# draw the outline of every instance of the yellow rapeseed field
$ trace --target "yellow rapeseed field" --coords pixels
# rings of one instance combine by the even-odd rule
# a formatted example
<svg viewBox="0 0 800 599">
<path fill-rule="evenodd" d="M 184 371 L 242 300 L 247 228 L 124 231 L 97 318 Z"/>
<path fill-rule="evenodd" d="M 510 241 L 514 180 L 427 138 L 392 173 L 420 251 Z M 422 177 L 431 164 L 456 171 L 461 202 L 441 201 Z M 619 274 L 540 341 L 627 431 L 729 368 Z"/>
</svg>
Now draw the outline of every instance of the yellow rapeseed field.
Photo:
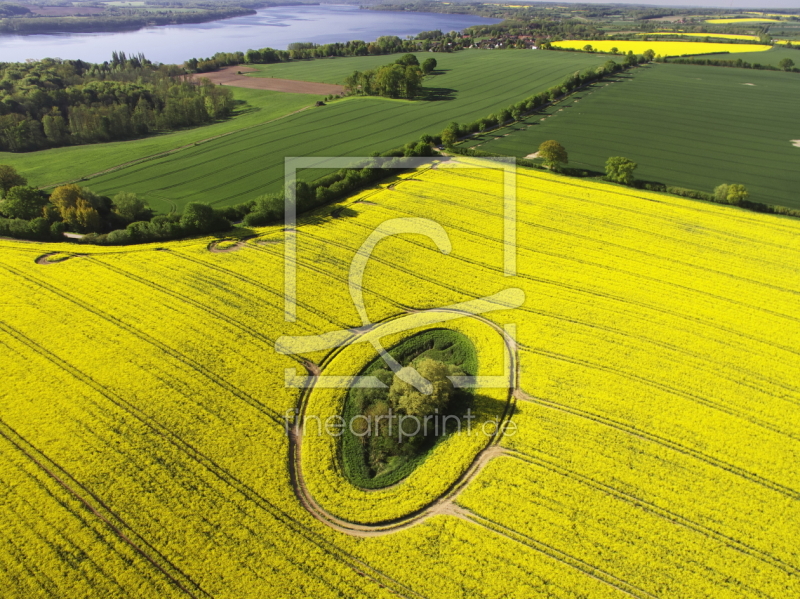
<svg viewBox="0 0 800 599">
<path fill-rule="evenodd" d="M 592 40 L 568 40 L 564 41 L 552 42 L 552 46 L 581 50 L 587 45 L 591 45 L 595 51 L 608 52 L 615 48 L 622 53 L 632 51 L 636 54 L 641 54 L 650 49 L 658 55 L 665 56 L 679 56 L 729 52 L 730 53 L 753 52 L 770 50 L 771 46 L 756 44 L 738 44 L 719 42 L 695 42 L 691 41 L 683 42 L 660 41 Z"/>
<path fill-rule="evenodd" d="M 117 248 L 0 241 L 0 365 L 0 503 L 0 583 L 3 597 L 302 597 L 517 598 L 638 597 L 788 598 L 800 596 L 800 349 L 800 221 L 525 169 L 516 176 L 516 274 L 504 268 L 502 177 L 500 170 L 438 166 L 410 173 L 351 198 L 337 219 L 327 210 L 297 227 L 297 321 L 284 322 L 282 227 L 263 228 L 249 242 L 210 252 L 211 238 Z M 405 318 L 417 329 L 446 325 L 468 334 L 477 346 L 481 374 L 502 375 L 511 361 L 518 388 L 511 398 L 497 390 L 496 402 L 511 401 L 514 428 L 496 440 L 449 438 L 406 482 L 372 493 L 349 487 L 340 477 L 336 446 L 325 440 L 300 447 L 304 485 L 300 488 L 285 417 L 303 401 L 307 410 L 335 414 L 342 402 L 342 389 L 286 387 L 287 373 L 320 364 L 323 375 L 353 376 L 374 356 L 369 335 L 383 335 L 388 346 L 401 334 L 387 325 Z M 406 233 L 380 241 L 367 263 L 362 288 L 370 321 L 387 324 L 366 330 L 347 288 L 351 261 L 377 225 L 404 217 L 434 219 L 448 234 L 452 251 L 443 254 L 427 236 Z M 514 288 L 525 291 L 523 304 L 434 325 L 427 309 L 460 304 Z M 310 346 L 301 356 L 276 352 L 277 339 L 343 331 L 352 344 L 333 352 Z M 309 508 L 303 492 L 337 518 L 367 525 L 352 530 Z M 515 333 L 514 357 L 507 354 L 492 323 Z M 68 259 L 37 265 L 43 254 L 69 251 Z M 412 514 L 444 492 L 447 498 L 417 517 Z M 467 464 L 489 442 L 480 469 Z M 447 482 L 461 474 L 463 484 L 446 492 Z M 393 518 L 413 517 L 395 528 Z"/>
<path fill-rule="evenodd" d="M 671 32 L 670 32 L 649 32 L 643 35 L 649 36 L 656 35 L 685 36 L 690 37 L 727 39 L 744 40 L 759 41 L 759 37 L 754 35 L 732 34 L 704 33 Z"/>
<path fill-rule="evenodd" d="M 706 20 L 707 23 L 716 24 L 755 23 L 762 22 L 780 22 L 780 19 L 764 18 L 728 18 L 714 19 Z"/>
</svg>

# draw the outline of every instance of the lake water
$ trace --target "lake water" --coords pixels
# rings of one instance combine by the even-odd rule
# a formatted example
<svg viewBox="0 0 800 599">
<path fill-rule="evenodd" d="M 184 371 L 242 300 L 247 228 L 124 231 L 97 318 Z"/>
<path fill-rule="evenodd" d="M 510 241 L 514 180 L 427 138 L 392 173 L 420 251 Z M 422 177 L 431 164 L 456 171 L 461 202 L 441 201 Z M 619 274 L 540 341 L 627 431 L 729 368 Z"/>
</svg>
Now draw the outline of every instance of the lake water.
<svg viewBox="0 0 800 599">
<path fill-rule="evenodd" d="M 383 35 L 395 35 L 403 38 L 426 30 L 459 31 L 472 25 L 496 23 L 500 20 L 465 15 L 361 10 L 354 6 L 325 5 L 321 6 L 288 6 L 263 9 L 252 15 L 199 24 L 153 27 L 131 32 L 33 35 L 0 35 L 0 62 L 21 62 L 27 59 L 57 58 L 101 62 L 110 60 L 112 51 L 123 51 L 129 54 L 144 53 L 150 60 L 166 63 L 181 63 L 192 57 L 207 57 L 217 52 L 243 51 L 268 47 L 285 50 L 291 42 L 314 42 L 319 44 L 352 40 L 372 41 Z"/>
</svg>

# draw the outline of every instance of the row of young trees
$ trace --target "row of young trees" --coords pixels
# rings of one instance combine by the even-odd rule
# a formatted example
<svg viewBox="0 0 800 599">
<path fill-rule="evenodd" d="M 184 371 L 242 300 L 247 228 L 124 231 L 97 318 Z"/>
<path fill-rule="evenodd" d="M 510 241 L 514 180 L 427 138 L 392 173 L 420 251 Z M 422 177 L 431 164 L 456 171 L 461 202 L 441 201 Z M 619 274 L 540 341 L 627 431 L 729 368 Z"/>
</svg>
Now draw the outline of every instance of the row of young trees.
<svg viewBox="0 0 800 599">
<path fill-rule="evenodd" d="M 355 71 L 345 79 L 345 87 L 350 94 L 412 99 L 417 96 L 422 85 L 423 77 L 433 71 L 436 67 L 437 63 L 434 58 L 429 58 L 421 65 L 415 55 L 410 53 L 401 57 L 391 64 L 365 71 Z"/>
<path fill-rule="evenodd" d="M 123 53 L 114 53 L 112 61 L 101 64 L 47 59 L 32 63 L 0 63 L 0 150 L 16 152 L 29 151 L 66 145 L 91 143 L 133 138 L 153 132 L 171 130 L 204 124 L 229 115 L 235 105 L 231 91 L 206 81 L 198 83 L 184 78 L 184 70 L 174 65 L 155 65 L 141 55 L 129 58 Z"/>
</svg>

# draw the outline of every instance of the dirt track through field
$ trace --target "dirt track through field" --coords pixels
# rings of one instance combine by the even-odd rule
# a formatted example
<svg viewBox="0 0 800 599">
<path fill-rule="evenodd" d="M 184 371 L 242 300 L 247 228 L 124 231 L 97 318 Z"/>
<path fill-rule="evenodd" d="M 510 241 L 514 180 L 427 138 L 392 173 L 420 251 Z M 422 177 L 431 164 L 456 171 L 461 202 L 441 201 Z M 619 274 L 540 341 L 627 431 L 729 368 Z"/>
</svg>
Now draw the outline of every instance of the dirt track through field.
<svg viewBox="0 0 800 599">
<path fill-rule="evenodd" d="M 470 465 L 445 493 L 415 513 L 376 525 L 354 523 L 335 516 L 326 510 L 316 502 L 307 487 L 302 472 L 301 450 L 303 432 L 302 427 L 296 424 L 288 430 L 290 443 L 289 454 L 290 476 L 295 493 L 300 502 L 313 517 L 333 529 L 355 537 L 376 537 L 409 528 L 433 516 L 447 514 L 463 518 L 463 509 L 455 503 L 457 497 L 492 459 L 504 455 L 504 449 L 499 444 L 502 433 L 493 435 L 491 440 Z M 512 362 L 509 374 L 509 393 L 507 406 L 500 422 L 504 422 L 513 414 L 514 403 L 517 398 L 518 364 L 517 355 L 518 347 L 514 339 L 492 321 L 476 315 L 464 312 L 464 316 L 476 318 L 495 328 L 503 337 L 511 355 Z M 306 387 L 301 397 L 300 416 L 304 411 L 304 404 L 317 379 L 322 373 L 322 368 L 314 363 L 304 360 L 307 371 L 312 378 L 311 384 Z"/>
<path fill-rule="evenodd" d="M 344 86 L 339 85 L 263 77 L 247 77 L 243 73 L 258 71 L 252 67 L 238 66 L 230 66 L 215 72 L 204 73 L 192 75 L 192 79 L 198 80 L 205 78 L 216 84 L 252 89 L 276 91 L 282 92 L 321 95 L 343 94 L 345 90 Z"/>
</svg>

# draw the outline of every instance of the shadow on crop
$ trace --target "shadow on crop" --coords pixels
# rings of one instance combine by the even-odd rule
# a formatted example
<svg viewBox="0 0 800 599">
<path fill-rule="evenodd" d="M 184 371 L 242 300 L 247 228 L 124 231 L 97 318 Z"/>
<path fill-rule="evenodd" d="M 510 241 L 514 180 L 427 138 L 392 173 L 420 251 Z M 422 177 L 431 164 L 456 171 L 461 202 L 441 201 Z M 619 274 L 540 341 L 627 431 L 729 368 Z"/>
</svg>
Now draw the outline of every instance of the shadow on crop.
<svg viewBox="0 0 800 599">
<path fill-rule="evenodd" d="M 456 99 L 457 90 L 451 88 L 437 87 L 422 87 L 419 98 L 424 101 L 447 101 Z"/>
</svg>

